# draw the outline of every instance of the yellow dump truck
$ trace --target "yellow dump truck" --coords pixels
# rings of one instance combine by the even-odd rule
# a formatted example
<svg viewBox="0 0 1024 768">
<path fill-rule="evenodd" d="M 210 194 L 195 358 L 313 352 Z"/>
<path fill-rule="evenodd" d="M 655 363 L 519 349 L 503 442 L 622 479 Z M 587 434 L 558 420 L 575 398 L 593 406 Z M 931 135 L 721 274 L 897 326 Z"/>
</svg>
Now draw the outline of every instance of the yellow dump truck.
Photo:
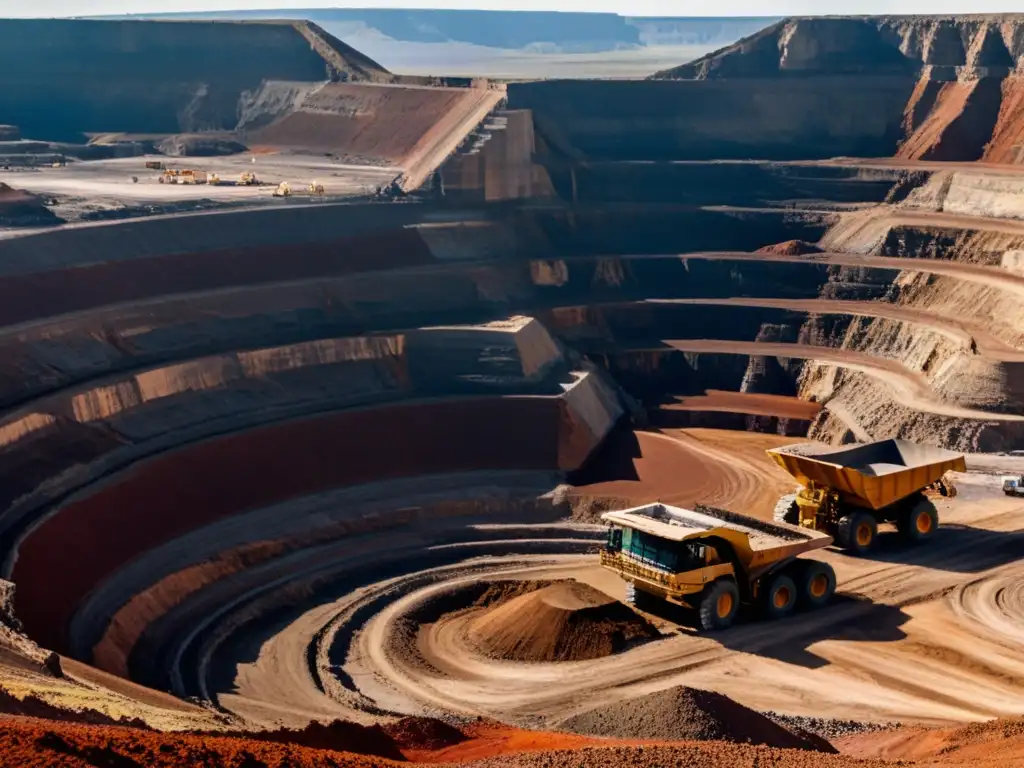
<svg viewBox="0 0 1024 768">
<path fill-rule="evenodd" d="M 663 600 L 697 610 L 702 630 L 725 629 L 733 624 L 743 603 L 756 606 L 765 618 L 782 618 L 799 609 L 816 609 L 830 602 L 837 583 L 833 569 L 827 563 L 798 556 L 831 545 L 833 537 L 818 531 L 764 521 L 720 509 L 700 506 L 693 511 L 658 503 L 604 514 L 601 519 L 609 525 L 608 539 L 600 555 L 601 565 L 627 580 L 627 597 L 639 608 L 651 607 L 652 601 Z"/>
<path fill-rule="evenodd" d="M 866 553 L 874 546 L 879 523 L 892 522 L 906 541 L 917 543 L 931 539 L 938 527 L 938 514 L 931 496 L 955 496 L 955 485 L 945 476 L 948 471 L 966 471 L 964 454 L 896 439 L 830 450 L 811 444 L 804 444 L 767 451 L 768 455 L 800 483 L 799 491 L 781 498 L 775 510 L 775 520 L 830 534 L 841 548 L 856 554 Z"/>
</svg>

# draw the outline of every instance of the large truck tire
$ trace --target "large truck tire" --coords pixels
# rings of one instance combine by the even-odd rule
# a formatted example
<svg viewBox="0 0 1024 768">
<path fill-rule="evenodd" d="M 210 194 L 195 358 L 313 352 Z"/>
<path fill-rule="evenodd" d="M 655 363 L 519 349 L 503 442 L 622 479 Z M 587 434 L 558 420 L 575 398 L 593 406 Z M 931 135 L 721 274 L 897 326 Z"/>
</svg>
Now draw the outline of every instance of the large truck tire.
<svg viewBox="0 0 1024 768">
<path fill-rule="evenodd" d="M 836 576 L 834 570 L 829 564 L 816 560 L 798 560 L 794 569 L 797 588 L 797 607 L 801 610 L 815 610 L 828 604 L 833 597 L 836 587 Z"/>
<path fill-rule="evenodd" d="M 921 494 L 906 511 L 896 521 L 897 530 L 905 541 L 915 544 L 922 543 L 934 537 L 939 525 L 938 511 L 931 499 Z"/>
<path fill-rule="evenodd" d="M 861 555 L 865 554 L 871 550 L 877 536 L 877 522 L 873 515 L 866 512 L 853 512 L 839 519 L 836 541 L 839 547 L 852 554 Z"/>
<path fill-rule="evenodd" d="M 762 608 L 765 617 L 769 619 L 780 619 L 791 615 L 797 606 L 798 590 L 797 585 L 787 572 L 782 572 L 774 575 L 768 582 L 767 587 L 761 594 Z"/>
<path fill-rule="evenodd" d="M 706 591 L 700 602 L 699 611 L 699 620 L 701 629 L 706 631 L 725 630 L 732 625 L 739 611 L 740 601 L 739 589 L 733 579 L 722 579 L 713 583 Z"/>
<path fill-rule="evenodd" d="M 773 516 L 775 521 L 795 525 L 799 525 L 799 508 L 796 501 L 797 493 L 783 495 L 777 503 L 775 507 Z"/>
</svg>

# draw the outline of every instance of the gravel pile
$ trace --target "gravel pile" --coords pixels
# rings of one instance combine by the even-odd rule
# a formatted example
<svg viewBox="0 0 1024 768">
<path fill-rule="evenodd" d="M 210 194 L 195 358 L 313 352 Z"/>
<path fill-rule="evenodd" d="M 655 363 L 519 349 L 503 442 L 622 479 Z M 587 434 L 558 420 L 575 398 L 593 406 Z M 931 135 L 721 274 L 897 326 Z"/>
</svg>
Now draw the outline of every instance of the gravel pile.
<svg viewBox="0 0 1024 768">
<path fill-rule="evenodd" d="M 898 764 L 877 760 L 859 760 L 842 756 L 734 744 L 708 743 L 676 746 L 646 746 L 595 748 L 549 752 L 534 752 L 503 756 L 467 763 L 460 763 L 458 768 L 890 768 Z"/>
<path fill-rule="evenodd" d="M 782 715 L 771 711 L 762 713 L 767 717 L 785 728 L 798 732 L 803 731 L 815 734 L 826 739 L 832 739 L 864 733 L 877 732 L 902 727 L 900 722 L 878 723 L 799 716 Z"/>
<path fill-rule="evenodd" d="M 679 686 L 634 699 L 614 703 L 579 714 L 561 723 L 561 729 L 589 735 L 634 739 L 671 740 L 714 740 L 765 745 L 784 748 L 835 752 L 834 748 L 822 740 L 798 735 L 757 712 L 741 705 L 721 694 Z"/>
</svg>

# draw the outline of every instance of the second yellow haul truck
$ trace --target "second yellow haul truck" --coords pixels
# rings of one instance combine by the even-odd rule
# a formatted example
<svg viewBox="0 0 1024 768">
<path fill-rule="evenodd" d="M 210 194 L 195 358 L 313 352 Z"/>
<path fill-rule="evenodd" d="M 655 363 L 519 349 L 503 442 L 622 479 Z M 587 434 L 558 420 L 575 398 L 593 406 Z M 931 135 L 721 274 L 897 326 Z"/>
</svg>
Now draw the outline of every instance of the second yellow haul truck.
<svg viewBox="0 0 1024 768">
<path fill-rule="evenodd" d="M 956 488 L 945 474 L 951 471 L 966 472 L 965 456 L 959 453 L 896 439 L 890 439 L 860 445 L 828 450 L 814 444 L 801 444 L 768 451 L 769 456 L 801 484 L 798 491 L 781 499 L 776 509 L 775 520 L 831 534 L 839 547 L 854 554 L 864 554 L 874 546 L 879 523 L 892 522 L 907 543 L 919 543 L 932 539 L 939 525 L 938 514 L 931 496 L 955 496 Z"/>
<path fill-rule="evenodd" d="M 697 610 L 701 629 L 714 630 L 731 627 L 743 603 L 754 606 L 767 618 L 783 618 L 796 610 L 816 609 L 830 602 L 836 587 L 836 575 L 829 564 L 797 556 L 831 545 L 832 537 L 825 533 L 762 521 L 724 510 L 702 507 L 691 511 L 658 503 L 602 515 L 602 520 L 610 525 L 607 544 L 601 553 L 601 565 L 627 580 L 629 601 L 643 610 L 648 601 L 660 599 Z"/>
</svg>

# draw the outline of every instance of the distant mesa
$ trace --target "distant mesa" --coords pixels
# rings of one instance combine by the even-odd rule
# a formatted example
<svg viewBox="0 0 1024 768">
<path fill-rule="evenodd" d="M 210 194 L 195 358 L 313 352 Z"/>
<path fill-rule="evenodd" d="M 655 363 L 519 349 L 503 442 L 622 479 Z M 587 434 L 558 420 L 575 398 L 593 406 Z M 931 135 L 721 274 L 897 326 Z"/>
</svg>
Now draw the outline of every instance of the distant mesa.
<svg viewBox="0 0 1024 768">
<path fill-rule="evenodd" d="M 308 82 L 391 82 L 394 78 L 384 67 L 311 22 L 286 22 L 248 24 L 207 22 L 163 23 L 136 20 L 106 21 L 10 19 L 0 21 L 0 72 L 19 73 L 1 84 L 0 124 L 18 125 L 22 134 L 38 140 L 80 141 L 83 133 L 167 134 L 234 130 L 244 98 L 269 80 Z"/>
</svg>

